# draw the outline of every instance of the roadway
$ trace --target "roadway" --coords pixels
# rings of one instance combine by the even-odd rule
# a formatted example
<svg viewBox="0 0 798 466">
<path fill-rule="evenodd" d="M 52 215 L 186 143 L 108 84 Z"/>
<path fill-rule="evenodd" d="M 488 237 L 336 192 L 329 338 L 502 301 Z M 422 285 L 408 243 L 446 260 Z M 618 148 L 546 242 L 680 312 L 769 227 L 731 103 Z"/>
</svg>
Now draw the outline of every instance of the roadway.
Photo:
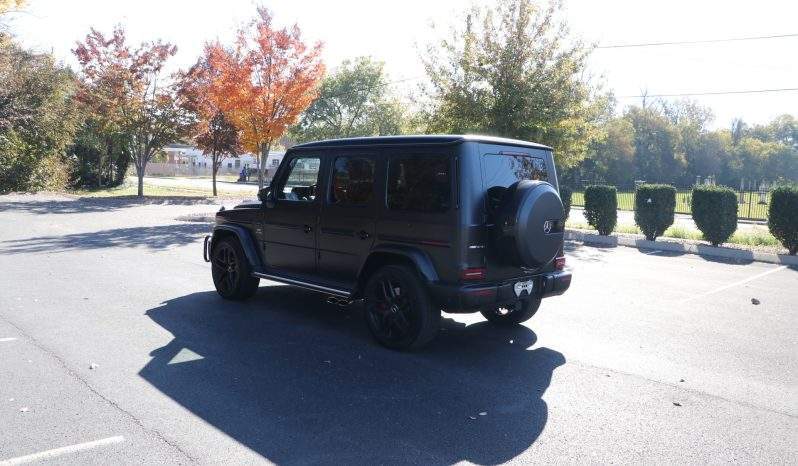
<svg viewBox="0 0 798 466">
<path fill-rule="evenodd" d="M 568 244 L 567 257 L 575 279 L 567 295 L 547 300 L 533 319 L 517 329 L 493 329 L 478 315 L 445 315 L 440 337 L 423 352 L 408 354 L 387 351 L 372 342 L 357 307 L 337 308 L 316 295 L 265 282 L 254 299 L 244 303 L 227 303 L 216 296 L 200 249 L 208 225 L 176 221 L 179 216 L 217 210 L 217 205 L 186 202 L 140 203 L 130 200 L 72 200 L 41 196 L 1 196 L 0 207 L 0 459 L 50 464 L 277 463 L 284 464 L 623 463 L 791 463 L 797 458 L 798 408 L 798 270 L 772 264 L 728 262 L 620 247 L 604 249 Z"/>
</svg>

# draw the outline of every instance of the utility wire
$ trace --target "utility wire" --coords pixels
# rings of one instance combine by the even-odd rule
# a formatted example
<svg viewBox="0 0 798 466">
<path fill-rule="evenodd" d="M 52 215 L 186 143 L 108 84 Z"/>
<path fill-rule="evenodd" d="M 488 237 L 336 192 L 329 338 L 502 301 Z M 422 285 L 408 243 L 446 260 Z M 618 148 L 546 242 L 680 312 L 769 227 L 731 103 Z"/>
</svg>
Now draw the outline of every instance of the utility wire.
<svg viewBox="0 0 798 466">
<path fill-rule="evenodd" d="M 754 94 L 763 93 L 791 92 L 798 91 L 798 87 L 794 88 L 786 88 L 764 89 L 730 91 L 717 91 L 689 93 L 665 94 L 633 95 L 620 96 L 617 98 L 642 98 L 673 97 L 709 96 L 716 95 Z"/>
<path fill-rule="evenodd" d="M 598 49 L 610 49 L 631 48 L 640 47 L 663 46 L 688 45 L 719 43 L 758 40 L 777 39 L 798 37 L 798 33 L 790 33 L 788 34 L 771 35 L 761 36 L 754 36 L 733 38 L 681 41 L 656 42 L 644 43 L 619 44 L 601 45 L 594 48 Z"/>
</svg>

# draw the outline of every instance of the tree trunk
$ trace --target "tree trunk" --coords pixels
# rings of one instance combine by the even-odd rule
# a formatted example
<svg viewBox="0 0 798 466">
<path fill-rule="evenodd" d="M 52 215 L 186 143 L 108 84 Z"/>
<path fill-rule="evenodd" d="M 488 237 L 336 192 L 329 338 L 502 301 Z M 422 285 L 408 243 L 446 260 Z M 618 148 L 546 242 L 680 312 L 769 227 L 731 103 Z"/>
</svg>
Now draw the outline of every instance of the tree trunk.
<svg viewBox="0 0 798 466">
<path fill-rule="evenodd" d="M 213 193 L 213 197 L 217 197 L 217 187 L 216 182 L 218 169 L 220 164 L 219 164 L 217 160 L 219 156 L 215 155 L 212 158 L 212 181 Z"/>
<path fill-rule="evenodd" d="M 137 193 L 138 197 L 144 197 L 143 181 L 145 169 L 145 163 L 140 163 L 139 164 L 137 160 L 136 167 L 138 182 L 138 189 Z"/>
</svg>

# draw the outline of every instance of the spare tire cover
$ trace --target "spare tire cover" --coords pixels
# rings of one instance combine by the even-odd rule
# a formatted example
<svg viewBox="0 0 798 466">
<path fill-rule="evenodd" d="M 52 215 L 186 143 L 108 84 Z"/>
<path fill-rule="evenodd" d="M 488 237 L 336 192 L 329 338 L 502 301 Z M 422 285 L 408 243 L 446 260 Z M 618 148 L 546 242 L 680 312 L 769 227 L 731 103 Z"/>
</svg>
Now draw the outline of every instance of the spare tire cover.
<svg viewBox="0 0 798 466">
<path fill-rule="evenodd" d="M 499 259 L 505 264 L 534 268 L 542 267 L 555 258 L 563 244 L 564 217 L 564 209 L 558 192 L 550 183 L 540 181 L 522 180 L 508 187 L 495 213 L 493 233 L 493 240 L 498 249 Z"/>
</svg>

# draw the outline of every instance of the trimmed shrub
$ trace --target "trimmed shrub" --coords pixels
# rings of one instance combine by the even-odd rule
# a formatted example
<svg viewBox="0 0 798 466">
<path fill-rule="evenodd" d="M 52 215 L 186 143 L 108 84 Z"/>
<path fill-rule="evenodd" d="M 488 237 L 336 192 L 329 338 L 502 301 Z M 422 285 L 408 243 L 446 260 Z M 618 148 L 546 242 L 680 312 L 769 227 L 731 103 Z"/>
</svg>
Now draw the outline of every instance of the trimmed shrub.
<svg viewBox="0 0 798 466">
<path fill-rule="evenodd" d="M 560 186 L 560 196 L 563 204 L 564 210 L 564 222 L 569 218 L 572 199 L 572 191 L 569 187 Z"/>
<path fill-rule="evenodd" d="M 795 255 L 798 251 L 798 186 L 783 186 L 775 189 L 771 192 L 768 224 L 770 232 L 779 240 L 784 247 L 788 249 L 790 255 Z"/>
<path fill-rule="evenodd" d="M 596 185 L 587 187 L 584 194 L 584 215 L 589 224 L 597 230 L 602 235 L 609 235 L 615 228 L 617 221 L 617 197 L 616 188 L 611 186 Z"/>
<path fill-rule="evenodd" d="M 674 222 L 674 218 L 676 199 L 676 191 L 674 187 L 662 184 L 642 184 L 635 189 L 635 199 L 634 218 L 635 222 L 647 239 L 652 241 L 663 234 Z"/>
<path fill-rule="evenodd" d="M 735 192 L 729 188 L 720 186 L 695 186 L 692 191 L 691 208 L 693 219 L 706 240 L 714 246 L 718 246 L 728 240 L 736 232 L 738 206 Z"/>
</svg>

